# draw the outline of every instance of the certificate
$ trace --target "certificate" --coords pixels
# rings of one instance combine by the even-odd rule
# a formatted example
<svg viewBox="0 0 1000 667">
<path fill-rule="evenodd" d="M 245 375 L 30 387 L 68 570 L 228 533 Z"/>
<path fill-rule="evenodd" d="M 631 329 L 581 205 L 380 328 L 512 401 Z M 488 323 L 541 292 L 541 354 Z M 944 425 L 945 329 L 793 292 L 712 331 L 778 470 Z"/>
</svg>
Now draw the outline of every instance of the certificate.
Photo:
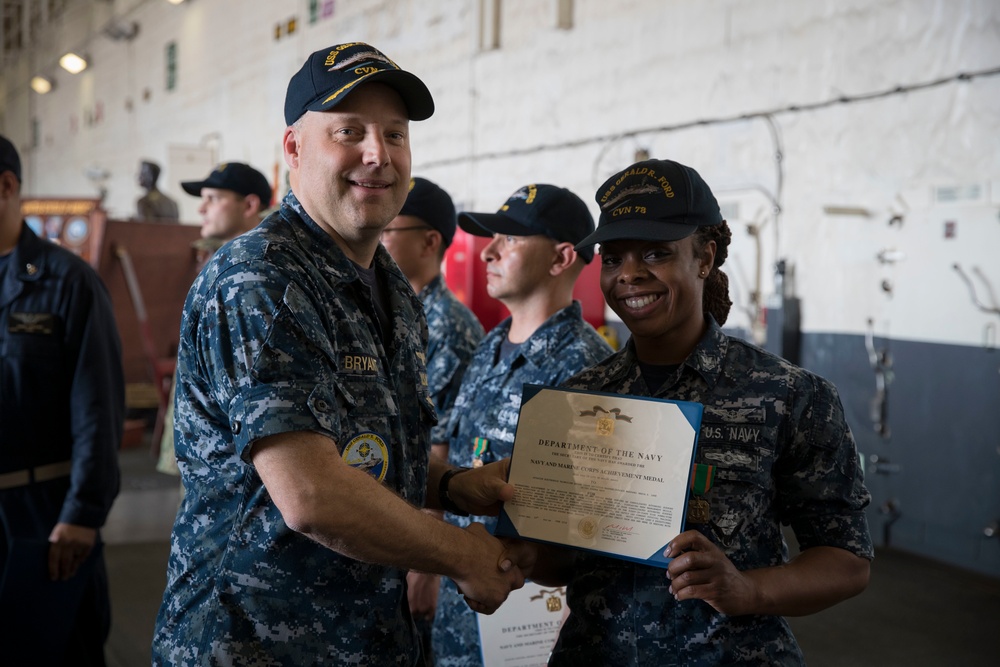
<svg viewBox="0 0 1000 667">
<path fill-rule="evenodd" d="M 563 587 L 545 587 L 529 581 L 520 589 L 511 592 L 506 601 L 491 615 L 477 614 L 484 667 L 543 667 L 548 663 L 548 659 L 563 623 L 569 612 Z"/>
<path fill-rule="evenodd" d="M 502 508 L 495 534 L 554 543 L 665 568 L 670 560 L 663 555 L 666 545 L 683 530 L 690 481 L 703 406 L 695 403 L 525 385 L 510 467 L 509 481 L 515 488 L 515 497 Z"/>
</svg>

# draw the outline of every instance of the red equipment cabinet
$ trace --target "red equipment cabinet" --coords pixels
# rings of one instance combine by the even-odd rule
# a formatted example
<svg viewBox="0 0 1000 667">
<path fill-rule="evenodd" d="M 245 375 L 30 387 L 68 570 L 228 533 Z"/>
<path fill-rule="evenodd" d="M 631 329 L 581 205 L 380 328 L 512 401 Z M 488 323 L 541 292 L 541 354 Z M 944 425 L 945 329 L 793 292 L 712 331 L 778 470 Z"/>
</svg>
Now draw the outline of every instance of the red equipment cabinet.
<svg viewBox="0 0 1000 667">
<path fill-rule="evenodd" d="M 475 313 L 487 332 L 510 314 L 503 304 L 489 296 L 486 288 L 485 263 L 481 258 L 481 252 L 490 239 L 469 234 L 458 228 L 452 243 L 445 256 L 444 269 L 447 284 L 454 294 Z M 581 301 L 584 319 L 597 329 L 605 324 L 604 308 L 605 304 L 599 283 L 600 267 L 599 256 L 586 266 L 577 281 L 574 291 L 574 298 Z"/>
</svg>

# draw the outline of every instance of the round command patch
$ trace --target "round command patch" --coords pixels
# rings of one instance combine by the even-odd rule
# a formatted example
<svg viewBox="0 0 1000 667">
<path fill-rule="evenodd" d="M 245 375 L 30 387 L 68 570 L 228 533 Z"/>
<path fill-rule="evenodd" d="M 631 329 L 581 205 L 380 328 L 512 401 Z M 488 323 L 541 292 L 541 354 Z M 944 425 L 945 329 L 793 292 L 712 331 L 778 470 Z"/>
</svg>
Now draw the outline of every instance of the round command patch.
<svg viewBox="0 0 1000 667">
<path fill-rule="evenodd" d="M 364 432 L 351 439 L 344 448 L 342 457 L 348 465 L 362 470 L 369 473 L 380 482 L 386 477 L 389 461 L 388 449 L 383 439 L 374 432 Z"/>
</svg>

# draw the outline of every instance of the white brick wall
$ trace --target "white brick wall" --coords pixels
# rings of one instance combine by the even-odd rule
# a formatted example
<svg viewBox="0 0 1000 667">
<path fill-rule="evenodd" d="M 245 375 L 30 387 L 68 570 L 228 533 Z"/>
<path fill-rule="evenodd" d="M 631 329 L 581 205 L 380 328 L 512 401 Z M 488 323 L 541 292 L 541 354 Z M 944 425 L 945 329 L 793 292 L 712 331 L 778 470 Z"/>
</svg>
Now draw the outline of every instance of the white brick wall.
<svg viewBox="0 0 1000 667">
<path fill-rule="evenodd" d="M 773 114 L 783 150 L 780 225 L 768 219 L 778 183 L 771 132 L 763 119 L 751 119 L 671 130 L 675 126 L 862 95 L 1000 66 L 1000 4 L 993 0 L 687 0 L 575 0 L 572 29 L 557 28 L 558 0 L 500 0 L 500 49 L 480 51 L 480 20 L 496 0 L 336 0 L 334 15 L 310 25 L 308 0 L 200 0 L 176 7 L 161 1 L 119 0 L 113 3 L 84 3 L 35 39 L 36 51 L 5 61 L 0 93 L 0 129 L 22 147 L 29 195 L 90 195 L 96 191 L 83 172 L 91 164 L 110 170 L 107 205 L 113 215 L 128 216 L 141 192 L 135 180 L 139 159 L 152 158 L 164 167 L 160 186 L 180 201 L 183 219 L 194 222 L 197 202 L 176 184 L 183 164 L 170 165 L 171 148 L 207 147 L 217 160 L 241 159 L 285 180 L 280 148 L 283 98 L 288 79 L 311 51 L 341 41 L 368 40 L 424 79 L 436 97 L 437 114 L 413 127 L 414 171 L 440 182 L 467 206 L 494 209 L 517 187 L 528 182 L 551 182 L 572 188 L 588 201 L 606 176 L 630 163 L 637 147 L 696 166 L 725 202 L 740 203 L 731 273 L 739 306 L 753 287 L 757 254 L 743 224 L 762 212 L 761 258 L 764 293 L 771 291 L 771 265 L 778 256 L 794 262 L 807 330 L 861 331 L 868 316 L 897 318 L 918 338 L 978 343 L 979 322 L 949 267 L 957 259 L 980 263 L 1000 291 L 1000 266 L 977 254 L 994 239 L 986 230 L 974 248 L 942 242 L 940 212 L 920 200 L 932 185 L 1000 182 L 1000 76 L 989 76 L 864 102 Z M 52 68 L 61 46 L 85 45 L 93 66 L 76 78 L 59 71 L 56 91 L 42 98 L 26 90 L 31 73 Z M 908 290 L 950 301 L 974 334 L 956 333 L 897 306 Z M 880 266 L 873 257 L 885 244 L 910 248 L 912 256 L 939 256 L 942 264 L 929 274 Z M 141 25 L 139 36 L 130 43 L 109 41 L 98 32 L 113 12 Z M 177 89 L 165 91 L 165 49 L 172 39 L 178 43 Z M 900 194 L 910 203 L 904 227 L 890 229 L 884 224 Z M 892 303 L 876 287 L 888 269 L 902 281 Z M 826 215 L 830 205 L 864 207 L 871 217 Z M 275 41 L 274 24 L 298 17 L 297 33 Z M 40 145 L 31 148 L 31 119 L 39 120 Z M 735 325 L 749 326 L 745 317 L 734 312 Z M 982 227 L 982 210 L 967 222 Z"/>
</svg>

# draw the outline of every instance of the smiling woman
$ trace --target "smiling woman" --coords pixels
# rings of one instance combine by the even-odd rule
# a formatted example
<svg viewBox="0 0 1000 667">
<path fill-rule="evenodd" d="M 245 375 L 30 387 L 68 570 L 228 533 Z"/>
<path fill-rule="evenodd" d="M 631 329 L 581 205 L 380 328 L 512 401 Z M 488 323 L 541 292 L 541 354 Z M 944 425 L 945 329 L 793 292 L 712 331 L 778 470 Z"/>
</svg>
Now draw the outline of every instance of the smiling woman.
<svg viewBox="0 0 1000 667">
<path fill-rule="evenodd" d="M 548 665 L 657 665 L 666 650 L 681 664 L 804 664 L 799 648 L 783 616 L 813 613 L 859 593 L 867 586 L 872 547 L 864 512 L 870 498 L 863 484 L 857 453 L 836 390 L 829 382 L 723 332 L 719 325 L 729 313 L 728 282 L 720 268 L 727 256 L 731 235 L 710 189 L 695 170 L 672 161 L 648 159 L 614 176 L 596 193 L 602 212 L 598 229 L 576 247 L 601 243 L 601 286 L 608 304 L 633 334 L 623 350 L 565 382 L 566 388 L 698 402 L 705 406 L 684 530 L 662 554 L 672 560 L 665 576 L 661 569 L 583 552 L 573 555 L 539 552 L 531 578 L 546 584 L 568 583 L 569 615 Z M 788 561 L 779 519 L 790 524 L 803 550 Z"/>
</svg>

